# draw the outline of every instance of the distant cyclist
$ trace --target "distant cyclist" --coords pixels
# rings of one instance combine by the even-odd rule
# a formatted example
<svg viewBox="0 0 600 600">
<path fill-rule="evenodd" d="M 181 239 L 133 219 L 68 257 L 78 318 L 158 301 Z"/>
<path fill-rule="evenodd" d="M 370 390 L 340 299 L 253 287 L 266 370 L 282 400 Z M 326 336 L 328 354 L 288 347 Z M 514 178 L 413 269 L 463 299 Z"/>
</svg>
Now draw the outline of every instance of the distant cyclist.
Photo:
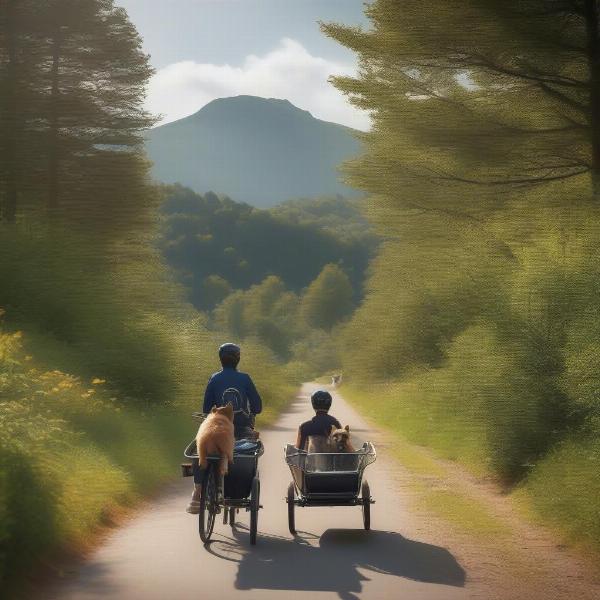
<svg viewBox="0 0 600 600">
<path fill-rule="evenodd" d="M 254 429 L 254 416 L 262 411 L 262 401 L 250 376 L 237 370 L 241 354 L 241 349 L 237 344 L 227 343 L 219 347 L 219 358 L 223 369 L 211 375 L 205 391 L 202 412 L 208 414 L 214 406 L 223 406 L 230 402 L 234 405 L 234 433 L 236 439 L 249 438 L 257 438 Z M 188 513 L 195 514 L 199 513 L 202 475 L 197 458 L 193 461 L 194 479 L 194 491 L 191 501 L 187 508 Z"/>
</svg>

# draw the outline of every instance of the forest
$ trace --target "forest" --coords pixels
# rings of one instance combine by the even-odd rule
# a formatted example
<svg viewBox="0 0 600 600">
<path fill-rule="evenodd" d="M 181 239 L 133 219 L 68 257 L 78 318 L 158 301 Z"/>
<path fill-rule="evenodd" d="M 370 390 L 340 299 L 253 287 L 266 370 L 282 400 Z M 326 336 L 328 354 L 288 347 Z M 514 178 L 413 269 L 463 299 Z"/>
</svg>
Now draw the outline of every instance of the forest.
<svg viewBox="0 0 600 600">
<path fill-rule="evenodd" d="M 301 382 L 343 370 L 344 390 L 360 410 L 378 406 L 376 419 L 394 433 L 496 480 L 507 493 L 522 494 L 538 516 L 568 536 L 596 547 L 600 538 L 600 248 L 600 29 L 597 1 L 569 0 L 403 2 L 376 0 L 365 7 L 369 29 L 322 22 L 322 33 L 357 54 L 358 75 L 333 77 L 333 83 L 355 106 L 371 112 L 373 127 L 358 135 L 364 151 L 341 167 L 345 181 L 366 198 L 324 197 L 291 201 L 259 210 L 215 191 L 199 194 L 180 186 L 152 182 L 143 134 L 158 121 L 144 110 L 144 92 L 153 71 L 133 23 L 111 0 L 5 0 L 0 13 L 0 585 L 13 584 L 36 561 L 58 548 L 81 548 L 91 531 L 169 480 L 207 378 L 216 368 L 216 348 L 225 338 L 243 342 L 243 369 L 251 372 L 268 406 L 259 423 L 272 423 Z"/>
<path fill-rule="evenodd" d="M 362 287 L 369 261 L 376 253 L 377 239 L 360 210 L 359 202 L 338 196 L 285 202 L 271 209 L 259 209 L 210 192 L 200 195 L 179 185 L 165 188 L 166 199 L 161 208 L 159 247 L 168 264 L 179 274 L 179 281 L 190 290 L 190 301 L 200 310 L 211 309 L 234 290 L 248 288 L 259 283 L 269 276 L 279 277 L 290 291 L 299 292 L 310 284 L 328 263 L 338 264 L 351 281 L 353 300 L 356 305 L 362 297 Z"/>
</svg>

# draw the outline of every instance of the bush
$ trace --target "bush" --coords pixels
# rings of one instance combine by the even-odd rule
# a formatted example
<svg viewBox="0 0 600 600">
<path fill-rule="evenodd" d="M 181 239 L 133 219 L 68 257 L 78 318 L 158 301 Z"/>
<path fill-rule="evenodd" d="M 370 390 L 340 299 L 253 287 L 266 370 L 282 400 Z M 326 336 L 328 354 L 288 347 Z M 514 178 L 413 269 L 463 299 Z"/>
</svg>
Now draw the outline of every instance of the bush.
<svg viewBox="0 0 600 600">
<path fill-rule="evenodd" d="M 47 231 L 27 233 L 19 229 L 2 228 L 0 240 L 0 306 L 6 310 L 7 318 L 14 327 L 26 327 L 39 335 L 38 351 L 60 368 L 68 368 L 88 375 L 108 378 L 130 396 L 149 402 L 163 402 L 175 385 L 164 366 L 169 364 L 168 339 L 164 332 L 154 326 L 152 314 L 158 312 L 155 297 L 162 294 L 167 302 L 173 294 L 161 280 L 150 253 L 129 264 L 121 257 L 123 264 L 116 267 L 103 256 L 106 250 L 77 235 Z"/>
</svg>

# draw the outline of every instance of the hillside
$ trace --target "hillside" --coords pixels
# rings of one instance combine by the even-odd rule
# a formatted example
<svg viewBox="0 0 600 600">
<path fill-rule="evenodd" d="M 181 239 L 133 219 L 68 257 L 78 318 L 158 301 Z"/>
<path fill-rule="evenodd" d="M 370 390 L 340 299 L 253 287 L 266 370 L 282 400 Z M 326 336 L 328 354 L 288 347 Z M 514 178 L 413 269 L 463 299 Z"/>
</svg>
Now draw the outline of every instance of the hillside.
<svg viewBox="0 0 600 600">
<path fill-rule="evenodd" d="M 163 206 L 159 245 L 169 265 L 176 270 L 182 282 L 190 292 L 190 299 L 198 309 L 210 309 L 233 289 L 246 289 L 261 282 L 270 275 L 278 276 L 291 291 L 298 292 L 310 284 L 328 263 L 339 264 L 351 280 L 357 302 L 362 296 L 362 287 L 368 264 L 376 252 L 378 241 L 360 211 L 360 201 L 334 197 L 291 201 L 270 209 L 259 209 L 210 192 L 200 195 L 187 188 L 175 185 L 164 188 L 167 198 Z M 214 289 L 215 277 L 221 282 L 222 294 L 216 294 Z"/>
<path fill-rule="evenodd" d="M 340 163 L 360 152 L 360 144 L 354 136 L 354 131 L 346 127 L 316 119 L 309 112 L 299 109 L 286 100 L 260 98 L 249 96 L 238 96 L 213 101 L 191 116 L 150 130 L 147 134 L 146 151 L 154 164 L 153 178 L 165 183 L 180 183 L 202 193 L 213 190 L 258 207 L 269 207 L 292 198 L 343 194 L 347 196 L 358 195 L 355 191 L 342 184 L 336 168 Z"/>
</svg>

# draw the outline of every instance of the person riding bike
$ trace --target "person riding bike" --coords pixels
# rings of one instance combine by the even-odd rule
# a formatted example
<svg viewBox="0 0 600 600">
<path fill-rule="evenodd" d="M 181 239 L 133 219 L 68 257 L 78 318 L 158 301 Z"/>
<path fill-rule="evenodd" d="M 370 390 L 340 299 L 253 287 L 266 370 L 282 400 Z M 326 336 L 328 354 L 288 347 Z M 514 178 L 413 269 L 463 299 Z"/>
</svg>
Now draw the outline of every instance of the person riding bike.
<svg viewBox="0 0 600 600">
<path fill-rule="evenodd" d="M 214 406 L 223 406 L 230 402 L 234 405 L 234 418 L 235 438 L 254 437 L 254 417 L 262 411 L 262 401 L 250 376 L 237 370 L 240 359 L 241 350 L 238 345 L 231 343 L 225 343 L 219 349 L 219 358 L 222 366 L 222 370 L 212 375 L 209 381 L 205 392 L 202 412 L 208 414 Z"/>
<path fill-rule="evenodd" d="M 296 445 L 297 448 L 305 450 L 307 441 L 309 436 L 329 436 L 332 426 L 339 430 L 342 426 L 337 419 L 328 414 L 332 403 L 332 397 L 330 393 L 324 390 L 317 390 L 311 396 L 311 403 L 316 414 L 312 419 L 301 424 L 298 430 Z"/>
<path fill-rule="evenodd" d="M 241 355 L 241 350 L 238 345 L 231 343 L 225 343 L 219 347 L 219 357 L 222 367 L 221 371 L 216 372 L 210 377 L 205 391 L 202 412 L 208 415 L 213 407 L 223 406 L 230 402 L 234 405 L 234 435 L 236 439 L 250 438 L 255 440 L 256 436 L 254 429 L 254 417 L 262 411 L 262 401 L 250 376 L 237 370 Z M 191 501 L 186 510 L 191 514 L 199 513 L 201 485 L 203 475 L 196 458 L 193 462 L 194 482 L 194 490 Z"/>
</svg>

